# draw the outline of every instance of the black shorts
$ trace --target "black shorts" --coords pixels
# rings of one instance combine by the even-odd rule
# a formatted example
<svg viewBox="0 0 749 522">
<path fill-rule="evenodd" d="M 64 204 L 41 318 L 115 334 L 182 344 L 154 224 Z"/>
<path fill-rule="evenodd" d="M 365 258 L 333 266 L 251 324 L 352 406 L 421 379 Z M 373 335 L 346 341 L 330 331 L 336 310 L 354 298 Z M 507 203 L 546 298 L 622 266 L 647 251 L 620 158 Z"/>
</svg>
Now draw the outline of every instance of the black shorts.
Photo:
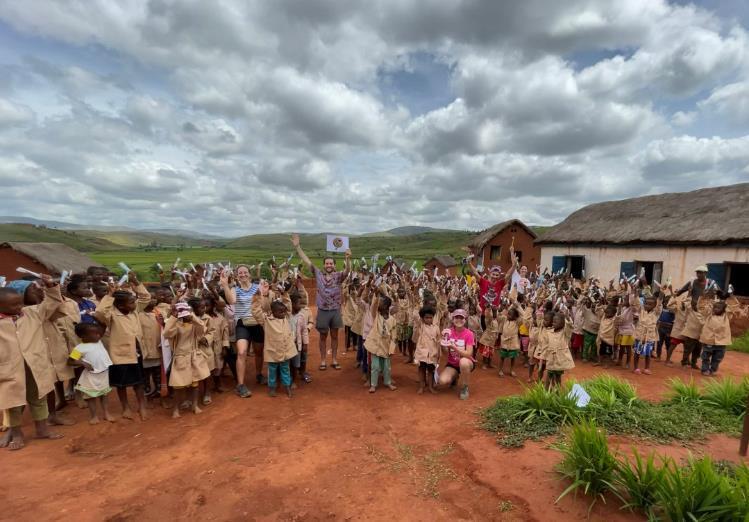
<svg viewBox="0 0 749 522">
<path fill-rule="evenodd" d="M 611 345 L 604 342 L 600 342 L 599 355 L 602 356 L 611 356 L 613 353 L 613 348 Z"/>
<path fill-rule="evenodd" d="M 434 372 L 435 368 L 435 365 L 433 364 L 429 364 L 423 361 L 422 360 L 419 364 L 420 369 L 423 368 L 429 371 L 430 372 Z"/>
<path fill-rule="evenodd" d="M 260 344 L 264 343 L 264 331 L 262 326 L 258 325 L 247 326 L 243 324 L 241 320 L 239 320 L 236 325 L 235 334 L 236 341 L 242 340 L 246 340 L 250 342 Z"/>
<path fill-rule="evenodd" d="M 109 367 L 109 386 L 116 388 L 124 388 L 144 384 L 144 375 L 142 363 L 142 359 L 139 355 L 137 363 L 125 364 L 117 364 Z"/>
</svg>

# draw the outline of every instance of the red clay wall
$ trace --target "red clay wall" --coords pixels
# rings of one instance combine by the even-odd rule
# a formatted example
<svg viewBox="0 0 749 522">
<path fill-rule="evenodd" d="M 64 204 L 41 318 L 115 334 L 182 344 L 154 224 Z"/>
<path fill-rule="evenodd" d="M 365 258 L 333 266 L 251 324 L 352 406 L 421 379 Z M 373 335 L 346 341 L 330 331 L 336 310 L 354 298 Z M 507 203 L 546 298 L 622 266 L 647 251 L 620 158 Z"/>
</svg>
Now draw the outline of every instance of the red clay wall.
<svg viewBox="0 0 749 522">
<path fill-rule="evenodd" d="M 455 275 L 456 267 L 452 267 L 448 269 L 442 264 L 433 260 L 425 263 L 424 268 L 432 270 L 436 267 L 438 268 L 438 275 L 444 275 L 448 274 L 451 275 Z"/>
<path fill-rule="evenodd" d="M 0 247 L 0 276 L 5 276 L 8 281 L 22 278 L 25 275 L 15 271 L 17 267 L 22 267 L 35 272 L 44 273 L 50 273 L 48 269 L 43 265 L 39 263 L 25 254 L 19 253 L 8 247 Z M 55 273 L 49 275 L 60 275 Z"/>
<path fill-rule="evenodd" d="M 484 248 L 483 255 L 483 265 L 487 268 L 497 265 L 501 266 L 503 271 L 507 271 L 511 265 L 510 256 L 510 247 L 514 235 L 514 247 L 516 251 L 522 252 L 521 265 L 527 265 L 529 272 L 536 271 L 536 265 L 540 264 L 540 247 L 534 246 L 534 237 L 527 233 L 525 229 L 519 226 L 508 226 L 491 240 Z M 500 261 L 490 260 L 491 247 L 498 245 L 502 246 Z"/>
</svg>

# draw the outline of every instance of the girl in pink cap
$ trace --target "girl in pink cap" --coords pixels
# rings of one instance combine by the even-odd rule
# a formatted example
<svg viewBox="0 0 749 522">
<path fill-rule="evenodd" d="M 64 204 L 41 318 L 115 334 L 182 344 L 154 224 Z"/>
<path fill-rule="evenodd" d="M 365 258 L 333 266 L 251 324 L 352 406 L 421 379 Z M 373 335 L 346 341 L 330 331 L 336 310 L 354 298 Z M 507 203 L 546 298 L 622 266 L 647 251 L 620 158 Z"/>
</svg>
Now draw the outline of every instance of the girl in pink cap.
<svg viewBox="0 0 749 522">
<path fill-rule="evenodd" d="M 466 326 L 467 313 L 462 309 L 457 309 L 451 314 L 452 326 L 443 332 L 442 350 L 447 356 L 447 365 L 439 374 L 439 385 L 453 385 L 455 380 L 459 380 L 460 386 L 460 400 L 466 400 L 469 396 L 469 375 L 475 368 L 475 360 L 473 356 L 475 344 L 473 333 Z"/>
</svg>

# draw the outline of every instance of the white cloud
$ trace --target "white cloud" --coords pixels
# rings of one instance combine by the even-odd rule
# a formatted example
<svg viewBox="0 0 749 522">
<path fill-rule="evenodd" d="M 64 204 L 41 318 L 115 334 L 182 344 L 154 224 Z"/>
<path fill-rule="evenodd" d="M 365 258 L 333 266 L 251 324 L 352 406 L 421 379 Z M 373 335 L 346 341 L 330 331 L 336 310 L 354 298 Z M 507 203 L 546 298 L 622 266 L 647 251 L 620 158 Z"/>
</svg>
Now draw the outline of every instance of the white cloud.
<svg viewBox="0 0 749 522">
<path fill-rule="evenodd" d="M 662 190 L 686 190 L 712 183 L 745 180 L 748 173 L 746 124 L 749 119 L 749 38 L 745 27 L 700 7 L 674 5 L 661 0 L 601 0 L 502 2 L 421 0 L 266 2 L 167 0 L 22 3 L 0 0 L 0 19 L 24 38 L 0 66 L 0 181 L 6 190 L 7 212 L 93 223 L 188 228 L 232 234 L 288 229 L 367 231 L 410 223 L 478 229 L 511 216 L 549 225 L 584 203 Z M 429 55 L 445 67 L 444 105 L 425 112 L 414 108 L 419 94 L 408 82 L 420 72 L 409 65 L 413 56 Z M 46 184 L 44 194 L 35 199 L 25 179 Z M 397 97 L 384 94 L 383 77 Z"/>
</svg>

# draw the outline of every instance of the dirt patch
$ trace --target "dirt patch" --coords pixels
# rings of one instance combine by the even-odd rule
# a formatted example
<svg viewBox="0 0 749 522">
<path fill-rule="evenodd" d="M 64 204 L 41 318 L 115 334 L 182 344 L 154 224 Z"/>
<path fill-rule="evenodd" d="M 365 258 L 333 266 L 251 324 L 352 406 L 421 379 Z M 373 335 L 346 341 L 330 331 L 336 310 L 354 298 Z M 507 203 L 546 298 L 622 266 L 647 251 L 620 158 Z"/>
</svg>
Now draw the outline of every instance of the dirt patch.
<svg viewBox="0 0 749 522">
<path fill-rule="evenodd" d="M 340 520 L 421 520 L 584 521 L 589 502 L 571 495 L 554 503 L 566 486 L 552 470 L 560 455 L 545 442 L 531 442 L 522 449 L 502 449 L 491 435 L 478 428 L 477 409 L 488 405 L 499 395 L 519 394 L 525 385 L 522 379 L 500 378 L 492 371 L 475 370 L 469 401 L 459 401 L 455 390 L 443 390 L 437 395 L 417 395 L 417 371 L 397 354 L 393 359 L 393 375 L 400 389 L 367 394 L 352 353 L 341 357 L 342 370 L 316 371 L 319 356 L 311 352 L 312 384 L 300 387 L 294 399 L 268 397 L 260 386 L 252 386 L 254 397 L 244 400 L 228 393 L 214 395 L 214 403 L 197 416 L 186 413 L 176 421 L 156 405 L 148 422 L 120 420 L 89 427 L 86 411 L 68 407 L 78 424 L 57 429 L 66 436 L 58 441 L 31 441 L 21 452 L 0 451 L 0 468 L 8 479 L 0 493 L 4 518 L 46 520 L 77 517 L 82 520 L 141 521 L 170 519 L 323 521 Z M 708 453 L 717 459 L 737 461 L 738 440 L 723 435 L 687 446 L 652 446 L 636 442 L 641 452 L 651 448 L 680 459 L 693 452 Z M 700 373 L 655 363 L 653 376 L 636 376 L 618 369 L 609 372 L 632 380 L 642 398 L 660 398 L 667 378 L 675 376 L 703 381 Z M 616 502 L 596 505 L 590 519 L 612 522 L 641 519 L 619 510 Z M 749 354 L 728 352 L 720 370 L 726 375 L 741 376 L 749 372 Z M 570 373 L 584 379 L 602 371 L 586 364 Z M 634 442 L 614 437 L 611 445 L 625 451 Z M 24 427 L 31 436 L 29 421 Z"/>
</svg>

